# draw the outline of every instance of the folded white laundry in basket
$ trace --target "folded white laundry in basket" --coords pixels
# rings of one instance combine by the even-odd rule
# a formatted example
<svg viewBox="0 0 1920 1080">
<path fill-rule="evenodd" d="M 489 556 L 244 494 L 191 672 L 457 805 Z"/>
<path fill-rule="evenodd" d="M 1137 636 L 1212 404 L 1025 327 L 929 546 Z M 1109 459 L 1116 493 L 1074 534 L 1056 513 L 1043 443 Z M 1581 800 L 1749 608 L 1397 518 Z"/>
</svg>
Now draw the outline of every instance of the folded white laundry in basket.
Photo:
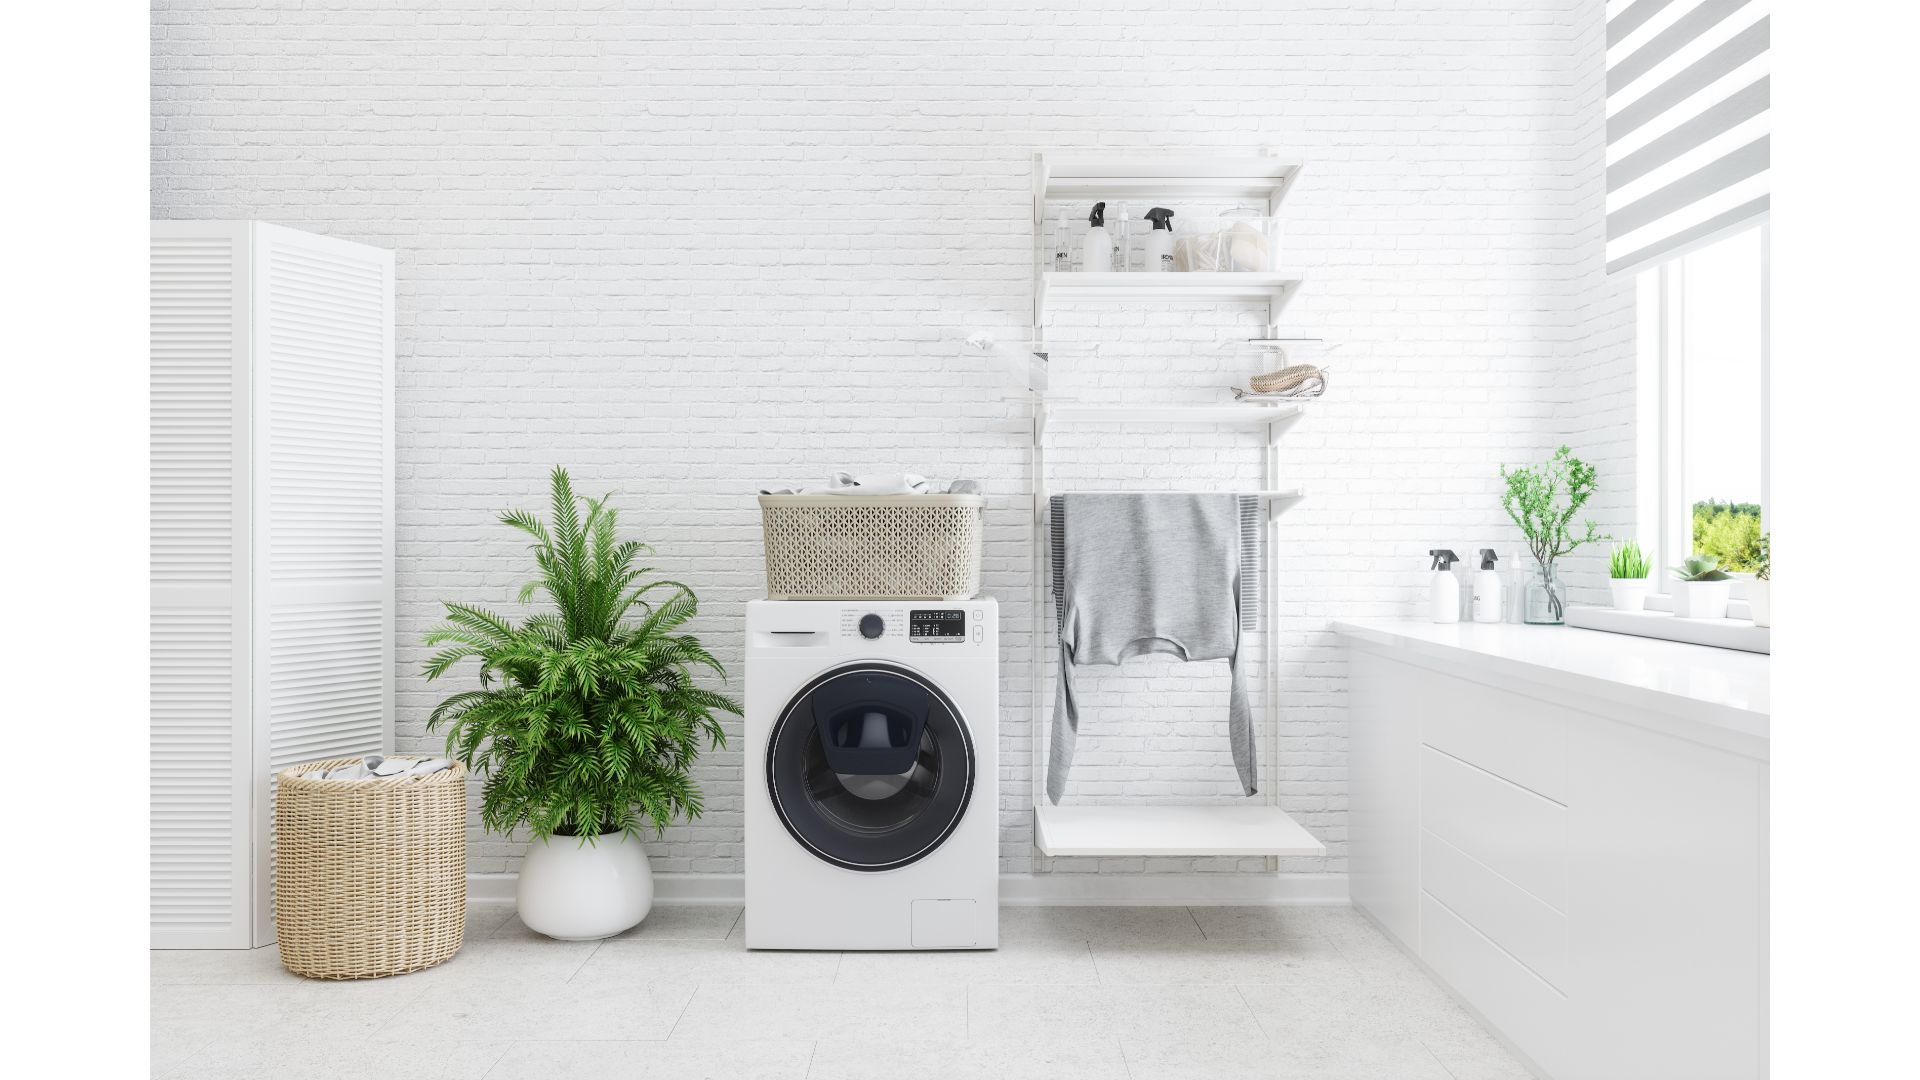
<svg viewBox="0 0 1920 1080">
<path fill-rule="evenodd" d="M 303 779 L 336 780 L 358 780 L 401 777 L 415 779 L 450 769 L 453 762 L 444 758 L 415 759 L 407 758 L 391 758 L 376 754 L 363 756 L 360 761 L 325 769 L 312 770 L 303 774 Z"/>
<path fill-rule="evenodd" d="M 950 481 L 934 480 L 910 473 L 856 475 L 842 471 L 834 473 L 828 484 L 821 486 L 799 485 L 765 488 L 759 492 L 764 495 L 797 495 L 888 496 L 944 494 L 984 494 L 978 481 L 963 479 Z"/>
</svg>

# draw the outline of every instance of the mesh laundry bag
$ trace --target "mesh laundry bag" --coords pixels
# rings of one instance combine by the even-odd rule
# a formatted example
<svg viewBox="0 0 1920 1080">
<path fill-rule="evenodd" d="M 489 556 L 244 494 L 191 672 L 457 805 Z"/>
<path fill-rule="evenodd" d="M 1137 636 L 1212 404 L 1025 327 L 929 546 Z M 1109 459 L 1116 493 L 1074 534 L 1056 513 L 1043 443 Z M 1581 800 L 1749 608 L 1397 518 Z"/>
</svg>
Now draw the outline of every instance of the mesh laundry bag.
<svg viewBox="0 0 1920 1080">
<path fill-rule="evenodd" d="M 983 497 L 976 495 L 841 496 L 765 495 L 758 497 L 762 509 L 769 599 L 846 599 L 955 600 L 971 598 L 978 594 L 981 568 Z"/>
<path fill-rule="evenodd" d="M 462 946 L 466 900 L 466 769 L 460 765 L 417 779 L 307 780 L 306 772 L 358 762 L 355 757 L 313 762 L 280 772 L 274 808 L 276 854 L 274 899 L 280 956 L 285 967 L 296 974 L 323 979 L 358 979 L 398 974 L 437 965 L 452 956 Z"/>
</svg>

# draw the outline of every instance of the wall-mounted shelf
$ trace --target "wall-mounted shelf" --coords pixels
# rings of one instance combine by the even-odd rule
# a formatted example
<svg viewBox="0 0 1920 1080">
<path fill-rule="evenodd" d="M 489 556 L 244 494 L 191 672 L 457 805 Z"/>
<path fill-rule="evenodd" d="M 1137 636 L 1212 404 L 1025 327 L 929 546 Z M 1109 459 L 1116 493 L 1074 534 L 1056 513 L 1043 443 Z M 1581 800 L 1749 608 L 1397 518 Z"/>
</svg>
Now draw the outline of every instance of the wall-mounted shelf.
<svg viewBox="0 0 1920 1080">
<path fill-rule="evenodd" d="M 1217 198 L 1226 199 L 1265 199 L 1269 216 L 1274 215 L 1304 164 L 1265 157 L 1180 157 L 1143 154 L 1092 154 L 1083 155 L 1034 155 L 1034 222 L 1045 221 L 1045 203 L 1050 200 Z"/>
<path fill-rule="evenodd" d="M 1213 424 L 1231 426 L 1254 426 L 1279 422 L 1289 428 L 1304 415 L 1304 404 L 1243 404 L 1231 403 L 1192 405 L 1137 406 L 1047 401 L 1043 399 L 1036 407 L 1044 412 L 1046 423 Z"/>
<path fill-rule="evenodd" d="M 1304 281 L 1300 275 L 1290 272 L 1172 272 L 1162 273 L 1120 272 L 1048 271 L 1041 275 L 1037 286 L 1036 315 L 1044 321 L 1047 303 L 1059 300 L 1101 301 L 1214 302 L 1256 301 L 1268 303 L 1268 326 L 1276 324 L 1282 311 Z"/>
<path fill-rule="evenodd" d="M 1304 402 L 1137 406 L 1047 399 L 1045 327 L 1048 301 L 1263 302 L 1268 306 L 1265 337 L 1276 338 L 1279 315 L 1303 282 L 1301 275 L 1285 272 L 1099 273 L 1042 271 L 1036 245 L 1032 338 L 1022 346 L 1039 361 L 1025 383 L 1040 396 L 1034 401 L 1032 453 L 1033 529 L 1031 703 L 1032 776 L 1037 848 L 1047 856 L 1324 856 L 1326 848 L 1269 797 L 1230 803 L 1102 805 L 1054 805 L 1046 796 L 1049 718 L 1048 642 L 1054 633 L 1047 535 L 1050 494 L 1047 461 L 1051 433 L 1071 424 L 1116 424 L 1131 429 L 1151 425 L 1209 425 L 1250 428 L 1262 435 L 1260 488 L 1253 492 L 1266 502 L 1265 559 L 1268 568 L 1277 565 L 1277 541 L 1271 520 L 1306 496 L 1301 488 L 1280 486 L 1279 438 L 1305 415 Z M 1210 198 L 1265 201 L 1267 216 L 1273 216 L 1303 166 L 1273 158 L 1185 157 L 1096 153 L 1062 156 L 1034 155 L 1033 206 L 1037 241 L 1050 200 Z M 1265 703 L 1268 723 L 1278 724 L 1277 634 L 1265 634 Z M 1279 608 L 1276 574 L 1264 574 L 1262 608 L 1269 619 Z"/>
<path fill-rule="evenodd" d="M 1324 856 L 1325 846 L 1273 804 L 1196 804 L 1188 805 L 1065 806 L 1044 804 L 1036 807 L 1036 845 L 1048 856 Z"/>
</svg>

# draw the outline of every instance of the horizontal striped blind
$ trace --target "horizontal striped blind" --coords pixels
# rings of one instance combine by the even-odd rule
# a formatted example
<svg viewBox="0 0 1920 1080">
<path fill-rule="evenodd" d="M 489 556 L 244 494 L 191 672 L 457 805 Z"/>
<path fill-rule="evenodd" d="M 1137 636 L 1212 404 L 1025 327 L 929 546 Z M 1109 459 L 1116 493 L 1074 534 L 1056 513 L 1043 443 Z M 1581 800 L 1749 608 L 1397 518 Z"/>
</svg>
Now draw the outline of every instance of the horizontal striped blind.
<svg viewBox="0 0 1920 1080">
<path fill-rule="evenodd" d="M 1608 273 L 1637 270 L 1678 255 L 1756 220 L 1768 210 L 1769 129 L 1768 0 L 1608 0 L 1606 35 L 1606 260 Z"/>
</svg>

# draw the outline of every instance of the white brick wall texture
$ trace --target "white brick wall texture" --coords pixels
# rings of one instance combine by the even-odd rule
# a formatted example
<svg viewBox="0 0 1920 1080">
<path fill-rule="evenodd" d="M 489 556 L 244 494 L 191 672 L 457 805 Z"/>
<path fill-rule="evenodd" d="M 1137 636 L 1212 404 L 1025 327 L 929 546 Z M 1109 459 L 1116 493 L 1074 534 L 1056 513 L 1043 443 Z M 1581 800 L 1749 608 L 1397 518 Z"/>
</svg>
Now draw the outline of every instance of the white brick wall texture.
<svg viewBox="0 0 1920 1080">
<path fill-rule="evenodd" d="M 985 589 L 1003 603 L 1002 868 L 1007 873 L 1342 872 L 1346 865 L 1344 668 L 1330 620 L 1416 613 L 1429 547 L 1519 549 L 1497 503 L 1496 463 L 1533 460 L 1567 437 L 1603 465 L 1609 520 L 1630 503 L 1631 458 L 1631 294 L 1600 278 L 1600 0 L 1343 0 L 1337 3 L 872 3 L 814 0 L 765 5 L 465 0 L 158 0 L 153 9 L 153 216 L 265 219 L 394 249 L 398 266 L 398 746 L 431 749 L 423 717 L 453 685 L 422 680 L 420 638 L 448 599 L 508 606 L 529 562 L 498 512 L 540 506 L 549 467 L 568 465 L 583 491 L 615 491 L 629 530 L 657 547 L 657 565 L 700 591 L 699 631 L 738 677 L 744 604 L 762 593 L 756 487 L 845 468 L 979 477 L 991 492 Z M 1285 205 L 1287 260 L 1310 278 L 1283 329 L 1334 340 L 1332 393 L 1285 439 L 1284 467 L 1313 494 L 1280 520 L 1280 730 L 1264 747 L 1265 772 L 1285 807 L 1329 845 L 1326 859 L 1041 859 L 1031 846 L 1029 708 L 1028 405 L 959 349 L 969 329 L 1021 336 L 1031 296 L 1030 156 L 1035 149 L 1103 147 L 1246 154 L 1264 142 L 1310 163 Z M 1224 665 L 1138 660 L 1091 682 L 1076 798 L 1221 798 L 1234 792 L 1224 733 Z M 1062 307 L 1048 330 L 1073 378 L 1119 400 L 1211 399 L 1249 373 L 1220 348 L 1257 325 L 1251 307 Z M 1258 477 L 1251 435 L 1176 430 L 1062 435 L 1056 481 L 1115 487 L 1226 487 Z M 736 744 L 699 766 L 709 813 L 651 846 L 660 872 L 739 873 L 743 766 Z M 472 870 L 513 870 L 520 844 L 477 832 Z"/>
</svg>

